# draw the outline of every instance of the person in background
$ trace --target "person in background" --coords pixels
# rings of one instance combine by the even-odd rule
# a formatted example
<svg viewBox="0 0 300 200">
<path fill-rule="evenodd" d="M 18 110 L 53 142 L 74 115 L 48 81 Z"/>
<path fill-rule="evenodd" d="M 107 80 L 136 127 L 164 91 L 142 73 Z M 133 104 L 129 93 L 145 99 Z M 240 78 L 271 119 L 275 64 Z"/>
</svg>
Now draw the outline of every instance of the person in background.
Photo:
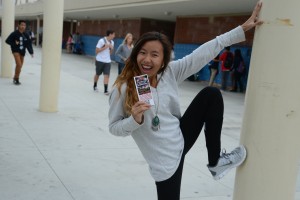
<svg viewBox="0 0 300 200">
<path fill-rule="evenodd" d="M 215 78 L 218 74 L 219 70 L 219 55 L 217 55 L 212 61 L 209 65 L 210 73 L 210 78 L 208 86 L 213 86 Z"/>
<path fill-rule="evenodd" d="M 16 85 L 20 85 L 21 83 L 19 80 L 20 75 L 21 71 L 24 61 L 25 54 L 27 49 L 31 56 L 32 57 L 34 56 L 34 52 L 32 47 L 32 43 L 29 35 L 25 32 L 26 28 L 26 23 L 24 20 L 20 20 L 18 24 L 18 29 L 11 33 L 5 41 L 6 43 L 10 45 L 13 56 L 15 60 L 16 65 L 13 79 L 13 83 Z"/>
<path fill-rule="evenodd" d="M 191 75 L 197 72 L 211 60 L 216 57 L 223 48 L 245 40 L 245 32 L 262 23 L 258 18 L 262 3 L 258 2 L 250 18 L 240 26 L 200 46 L 184 58 L 170 62 L 172 46 L 166 35 L 156 32 L 147 32 L 138 39 L 122 72 L 115 81 L 109 100 L 109 131 L 115 136 L 132 136 L 148 164 L 150 173 L 155 181 L 158 200 L 179 200 L 182 172 L 186 155 L 195 143 L 203 127 L 205 135 L 208 158 L 208 169 L 215 180 L 221 179 L 227 172 L 243 163 L 246 157 L 246 148 L 242 145 L 236 148 L 231 152 L 221 151 L 221 134 L 224 110 L 223 98 L 220 90 L 214 87 L 206 87 L 198 93 L 183 115 L 181 115 L 178 90 L 178 85 Z M 145 101 L 139 100 L 133 77 L 148 74 L 154 105 L 152 106 Z"/>
<path fill-rule="evenodd" d="M 81 38 L 80 39 L 80 34 L 81 33 L 77 32 L 72 35 L 74 43 L 75 44 L 80 42 Z"/>
<path fill-rule="evenodd" d="M 76 34 L 73 34 L 73 39 L 74 43 L 73 46 L 73 50 L 72 52 L 76 54 L 80 54 L 84 53 L 82 51 L 82 46 L 81 37 L 79 32 L 76 32 Z"/>
<path fill-rule="evenodd" d="M 232 69 L 233 59 L 233 54 L 230 50 L 230 46 L 227 46 L 222 54 L 221 53 L 220 59 L 221 63 L 222 81 L 221 89 L 225 91 L 226 89 L 227 91 L 227 82 L 230 75 L 231 69 Z M 228 61 L 226 60 L 230 60 L 229 65 L 230 66 L 226 66 L 226 64 L 224 64 Z M 230 59 L 228 58 L 229 56 L 230 58 Z"/>
<path fill-rule="evenodd" d="M 31 28 L 30 28 L 26 31 L 29 36 L 29 38 L 30 38 L 32 43 L 36 42 L 35 41 L 35 35 L 33 31 L 32 32 Z"/>
<path fill-rule="evenodd" d="M 106 35 L 106 37 L 100 38 L 96 46 L 96 59 L 95 64 L 96 68 L 96 72 L 94 76 L 94 83 L 93 87 L 94 91 L 98 91 L 97 84 L 99 77 L 103 72 L 104 75 L 104 80 L 103 78 L 104 86 L 104 93 L 105 95 L 109 95 L 108 88 L 109 78 L 111 66 L 111 58 L 110 56 L 113 51 L 114 47 L 114 42 L 113 40 L 115 36 L 115 32 L 111 30 L 107 30 Z"/>
<path fill-rule="evenodd" d="M 118 63 L 118 74 L 122 74 L 121 73 L 125 65 L 126 60 L 127 60 L 131 53 L 133 46 L 133 35 L 131 33 L 127 33 L 123 41 L 117 49 L 115 54 L 120 58 L 120 61 Z"/>
<path fill-rule="evenodd" d="M 72 53 L 73 46 L 74 42 L 72 34 L 69 34 L 66 45 L 67 53 Z"/>
<path fill-rule="evenodd" d="M 245 65 L 244 60 L 242 56 L 241 51 L 240 49 L 236 49 L 234 53 L 233 71 L 234 78 L 234 82 L 233 86 L 234 86 L 231 91 L 233 92 L 237 92 L 238 91 L 238 87 L 240 92 L 244 92 L 244 85 L 242 79 L 243 76 L 245 72 Z"/>
</svg>

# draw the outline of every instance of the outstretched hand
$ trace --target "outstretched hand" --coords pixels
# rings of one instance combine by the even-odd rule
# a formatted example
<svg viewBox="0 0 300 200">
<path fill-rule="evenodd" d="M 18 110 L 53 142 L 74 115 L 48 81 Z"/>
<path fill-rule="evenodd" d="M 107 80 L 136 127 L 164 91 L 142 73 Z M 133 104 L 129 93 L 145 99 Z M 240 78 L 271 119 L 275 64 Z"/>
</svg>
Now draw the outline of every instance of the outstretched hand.
<svg viewBox="0 0 300 200">
<path fill-rule="evenodd" d="M 252 14 L 249 19 L 240 26 L 243 28 L 244 32 L 245 32 L 253 28 L 258 25 L 260 25 L 264 22 L 263 21 L 259 19 L 259 14 L 262 6 L 262 2 L 260 0 L 256 5 L 252 13 Z"/>
</svg>

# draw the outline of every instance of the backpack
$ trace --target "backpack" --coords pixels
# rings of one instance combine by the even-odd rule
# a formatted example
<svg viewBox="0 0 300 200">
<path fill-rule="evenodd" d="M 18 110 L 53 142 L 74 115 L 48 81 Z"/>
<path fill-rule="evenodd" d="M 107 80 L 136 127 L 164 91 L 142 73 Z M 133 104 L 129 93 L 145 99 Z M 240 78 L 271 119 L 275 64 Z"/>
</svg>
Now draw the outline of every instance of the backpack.
<svg viewBox="0 0 300 200">
<path fill-rule="evenodd" d="M 233 64 L 233 54 L 230 52 L 228 52 L 224 61 L 224 67 L 227 69 L 231 69 L 231 68 Z"/>
</svg>

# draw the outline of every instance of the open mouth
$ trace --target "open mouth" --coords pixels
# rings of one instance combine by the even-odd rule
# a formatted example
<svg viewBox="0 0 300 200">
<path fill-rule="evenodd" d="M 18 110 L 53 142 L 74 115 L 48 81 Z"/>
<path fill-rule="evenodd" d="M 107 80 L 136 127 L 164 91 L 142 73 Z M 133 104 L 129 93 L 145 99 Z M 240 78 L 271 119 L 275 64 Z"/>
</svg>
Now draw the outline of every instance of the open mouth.
<svg viewBox="0 0 300 200">
<path fill-rule="evenodd" d="M 142 63 L 142 68 L 144 72 L 148 72 L 151 71 L 152 67 L 147 65 L 143 65 Z"/>
</svg>

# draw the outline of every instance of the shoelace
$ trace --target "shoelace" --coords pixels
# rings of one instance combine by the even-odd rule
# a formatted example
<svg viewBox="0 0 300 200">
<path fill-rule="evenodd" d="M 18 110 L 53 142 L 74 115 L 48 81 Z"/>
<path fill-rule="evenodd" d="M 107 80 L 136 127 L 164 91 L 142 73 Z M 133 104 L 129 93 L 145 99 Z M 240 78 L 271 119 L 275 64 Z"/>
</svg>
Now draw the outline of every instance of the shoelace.
<svg viewBox="0 0 300 200">
<path fill-rule="evenodd" d="M 222 155 L 220 155 L 227 159 L 233 158 L 231 159 L 238 159 L 236 158 L 240 157 L 236 149 L 235 149 L 231 152 L 230 153 L 226 153 L 226 149 L 222 149 Z"/>
<path fill-rule="evenodd" d="M 233 156 L 239 155 L 238 154 L 236 151 L 236 150 L 231 151 L 233 152 L 227 153 L 226 154 L 226 149 L 222 149 L 221 154 L 221 156 L 227 159 L 230 158 L 231 154 Z"/>
<path fill-rule="evenodd" d="M 230 154 L 226 153 L 226 149 L 223 148 L 221 152 L 221 157 L 229 158 L 229 155 L 233 153 L 228 153 Z"/>
</svg>

